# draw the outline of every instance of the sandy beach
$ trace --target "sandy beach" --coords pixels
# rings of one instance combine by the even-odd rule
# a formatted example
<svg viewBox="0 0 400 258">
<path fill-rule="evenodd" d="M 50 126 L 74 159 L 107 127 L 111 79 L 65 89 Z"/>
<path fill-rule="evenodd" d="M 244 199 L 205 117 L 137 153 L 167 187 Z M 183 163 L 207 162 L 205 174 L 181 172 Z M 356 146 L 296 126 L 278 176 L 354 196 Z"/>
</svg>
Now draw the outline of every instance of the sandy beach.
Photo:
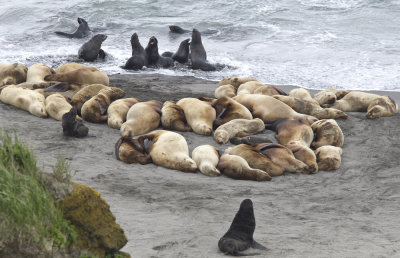
<svg viewBox="0 0 400 258">
<path fill-rule="evenodd" d="M 89 128 L 89 137 L 79 139 L 63 137 L 61 122 L 48 118 L 42 119 L 14 107 L 0 103 L 0 123 L 2 129 L 17 131 L 19 138 L 29 145 L 38 159 L 38 166 L 50 172 L 59 155 L 68 158 L 72 168 L 77 171 L 74 181 L 88 185 L 101 192 L 129 240 L 123 250 L 134 257 L 226 257 L 219 250 L 217 244 L 220 237 L 227 231 L 242 200 L 249 197 L 254 203 L 256 221 L 254 239 L 269 248 L 258 257 L 400 257 L 400 140 L 399 136 L 400 114 L 372 120 L 366 118 L 364 113 L 349 113 L 348 120 L 337 120 L 345 136 L 341 168 L 332 172 L 321 171 L 314 175 L 290 174 L 274 178 L 269 182 L 238 181 L 225 176 L 207 177 L 200 173 L 186 173 L 162 168 L 155 165 L 126 164 L 115 159 L 114 144 L 120 136 L 119 130 L 109 128 L 106 124 L 85 123 Z M 143 101 L 154 99 L 163 101 L 170 100 L 176 101 L 185 97 L 213 96 L 217 83 L 192 77 L 177 77 L 154 74 L 110 75 L 110 85 L 122 88 L 126 93 L 126 97 L 136 97 Z M 210 144 L 224 150 L 232 144 L 218 145 L 213 138 L 189 132 L 182 134 L 188 142 L 190 151 L 201 144 Z M 400 105 L 400 92 L 376 92 L 391 97 Z M 270 131 L 263 131 L 273 140 L 275 135 Z M 284 86 L 283 90 L 289 91 L 291 86 Z"/>
</svg>

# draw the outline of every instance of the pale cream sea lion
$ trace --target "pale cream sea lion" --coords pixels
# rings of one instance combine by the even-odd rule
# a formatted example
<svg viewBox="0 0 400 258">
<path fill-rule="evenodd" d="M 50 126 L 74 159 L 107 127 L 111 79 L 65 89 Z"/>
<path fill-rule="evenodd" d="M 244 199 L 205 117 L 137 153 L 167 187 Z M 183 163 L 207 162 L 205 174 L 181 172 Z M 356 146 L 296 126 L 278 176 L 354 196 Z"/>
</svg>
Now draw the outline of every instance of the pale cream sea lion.
<svg viewBox="0 0 400 258">
<path fill-rule="evenodd" d="M 266 86 L 262 83 L 257 81 L 249 81 L 240 85 L 237 90 L 237 95 L 248 94 L 253 94 L 255 90 L 259 88 L 259 87 Z"/>
<path fill-rule="evenodd" d="M 335 93 L 334 92 L 323 90 L 325 91 L 321 91 L 314 94 L 313 99 L 318 102 L 318 104 L 322 107 L 331 107 L 328 105 L 330 105 L 336 102 L 337 98 Z"/>
<path fill-rule="evenodd" d="M 231 138 L 236 137 L 242 137 L 254 134 L 262 131 L 265 129 L 265 125 L 263 121 L 258 118 L 248 120 L 250 119 L 235 119 L 228 122 L 220 126 L 215 130 L 214 134 L 214 138 L 216 142 L 220 144 L 224 144 L 228 142 Z"/>
<path fill-rule="evenodd" d="M 382 96 L 373 100 L 368 107 L 366 117 L 371 119 L 375 118 L 388 116 L 392 116 L 398 112 L 398 106 L 395 102 L 394 100 L 387 96 Z"/>
<path fill-rule="evenodd" d="M 289 93 L 288 96 L 296 98 L 303 100 L 307 100 L 315 102 L 314 103 L 319 105 L 319 103 L 315 100 L 312 97 L 310 93 L 307 89 L 301 88 L 294 88 L 296 89 L 292 89 Z"/>
<path fill-rule="evenodd" d="M 131 107 L 128 111 L 126 118 L 126 122 L 121 125 L 120 130 L 122 136 L 134 136 L 146 133 L 159 127 L 161 118 L 161 112 L 162 102 L 155 100 L 144 102 L 140 102 L 133 105 Z"/>
<path fill-rule="evenodd" d="M 278 120 L 271 124 L 266 125 L 266 129 L 272 130 L 276 132 L 276 138 L 280 144 L 284 145 L 289 144 L 297 144 L 305 146 L 309 148 L 314 138 L 314 133 L 308 121 L 304 119 L 290 119 L 284 118 L 279 120 Z"/>
<path fill-rule="evenodd" d="M 45 99 L 46 109 L 47 114 L 51 117 L 56 120 L 61 121 L 64 114 L 69 112 L 70 111 L 72 107 L 70 103 L 65 99 L 65 97 L 60 94 L 56 93 L 58 94 L 53 94 L 49 96 Z"/>
<path fill-rule="evenodd" d="M 109 106 L 107 110 L 108 120 L 107 120 L 109 128 L 110 127 L 116 129 L 120 129 L 121 125 L 126 121 L 126 117 L 130 107 L 139 102 L 139 100 L 135 98 L 125 98 L 123 99 L 119 99 L 115 101 L 112 102 Z"/>
<path fill-rule="evenodd" d="M 35 63 L 29 67 L 27 73 L 27 77 L 26 82 L 29 83 L 42 83 L 46 82 L 44 79 L 46 76 L 55 74 L 56 73 L 52 68 L 45 65 L 41 63 Z"/>
<path fill-rule="evenodd" d="M 278 95 L 288 95 L 284 91 L 277 87 L 272 85 L 264 85 L 260 87 L 259 87 L 254 90 L 253 94 L 259 94 L 271 96 Z"/>
<path fill-rule="evenodd" d="M 213 123 L 216 117 L 216 110 L 212 107 L 210 103 L 194 98 L 184 98 L 175 103 L 183 109 L 186 119 L 188 123 L 195 133 L 203 135 L 211 135 L 212 131 Z"/>
<path fill-rule="evenodd" d="M 187 123 L 185 115 L 183 109 L 179 106 L 171 101 L 165 101 L 161 110 L 161 122 L 162 126 L 164 129 L 180 131 L 192 131 L 192 128 Z"/>
<path fill-rule="evenodd" d="M 102 84 L 108 86 L 109 84 L 109 79 L 106 73 L 100 71 L 96 68 L 79 68 L 81 69 L 74 70 L 67 72 L 62 73 L 58 73 L 51 75 L 46 76 L 45 79 L 47 81 L 54 81 L 65 82 L 83 85 L 88 84 Z"/>
<path fill-rule="evenodd" d="M 17 84 L 25 82 L 27 78 L 27 73 L 28 69 L 25 65 L 16 63 L 12 64 L 8 64 L 0 63 L 0 91 L 2 86 L 11 85 L 17 85 Z"/>
<path fill-rule="evenodd" d="M 71 99 L 71 105 L 75 107 L 77 110 L 78 114 L 81 114 L 81 109 L 83 104 L 91 98 L 98 94 L 100 90 L 111 88 L 108 86 L 106 86 L 102 84 L 92 84 L 84 87 L 80 89 L 75 93 Z"/>
<path fill-rule="evenodd" d="M 257 80 L 253 78 L 237 77 L 231 77 L 229 78 L 225 78 L 221 80 L 218 84 L 218 87 L 224 85 L 229 84 L 231 85 L 235 88 L 236 92 L 237 90 L 241 84 L 245 83 L 249 81 L 257 81 Z"/>
<path fill-rule="evenodd" d="M 229 97 L 224 96 L 220 98 L 212 103 L 212 105 L 214 108 L 216 112 L 216 118 L 214 122 L 214 126 L 218 127 L 219 126 L 234 119 L 253 119 L 253 117 L 250 111 L 244 106 L 238 102 Z"/>
<path fill-rule="evenodd" d="M 68 64 L 64 64 L 55 69 L 55 71 L 57 74 L 64 73 L 79 69 L 84 68 L 88 68 L 94 70 L 98 70 L 97 68 L 93 66 L 89 66 L 77 63 L 66 63 Z"/>
<path fill-rule="evenodd" d="M 208 176 L 220 176 L 220 171 L 215 167 L 218 165 L 219 159 L 219 153 L 216 147 L 209 145 L 203 145 L 196 147 L 192 152 L 192 159 L 196 162 L 197 166 L 201 173 Z"/>
<path fill-rule="evenodd" d="M 221 86 L 220 86 L 215 89 L 214 96 L 218 99 L 225 96 L 228 97 L 232 98 L 232 97 L 236 96 L 236 91 L 235 87 L 230 84 L 226 84 Z"/>
<path fill-rule="evenodd" d="M 326 146 L 322 146 L 316 149 L 315 153 L 317 158 L 319 170 L 328 171 L 336 170 L 340 167 L 341 163 L 341 159 L 342 149 L 339 147 L 327 145 Z"/>
<path fill-rule="evenodd" d="M 313 142 L 312 143 L 312 147 L 317 148 L 322 147 L 320 146 L 330 145 L 340 147 L 342 147 L 344 142 L 344 137 L 343 133 L 341 129 L 335 120 L 331 119 L 324 119 L 315 122 L 311 126 L 315 134 L 315 138 Z"/>
<path fill-rule="evenodd" d="M 305 163 L 308 167 L 308 171 L 311 173 L 317 173 L 318 171 L 318 167 L 317 163 L 316 156 L 313 150 L 312 150 L 308 147 L 302 145 L 293 144 L 289 144 L 284 146 L 291 150 L 295 158 Z"/>
</svg>

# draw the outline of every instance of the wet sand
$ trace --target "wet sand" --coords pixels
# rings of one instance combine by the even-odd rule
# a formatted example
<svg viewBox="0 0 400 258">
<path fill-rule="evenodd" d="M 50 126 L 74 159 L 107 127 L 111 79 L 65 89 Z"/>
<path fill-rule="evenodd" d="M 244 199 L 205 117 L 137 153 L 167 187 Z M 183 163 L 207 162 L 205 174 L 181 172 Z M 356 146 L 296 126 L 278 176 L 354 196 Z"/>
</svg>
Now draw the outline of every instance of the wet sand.
<svg viewBox="0 0 400 258">
<path fill-rule="evenodd" d="M 99 191 L 109 204 L 118 222 L 124 230 L 129 241 L 122 250 L 134 257 L 227 257 L 218 250 L 217 241 L 228 229 L 241 201 L 246 198 L 252 199 L 257 223 L 254 238 L 268 248 L 259 257 L 400 257 L 400 136 L 400 115 L 370 120 L 365 118 L 365 113 L 349 113 L 348 120 L 337 120 L 345 136 L 341 168 L 332 172 L 321 171 L 314 175 L 292 174 L 274 178 L 269 182 L 238 181 L 222 176 L 214 178 L 205 176 L 200 173 L 186 173 L 162 168 L 155 165 L 125 164 L 114 157 L 114 144 L 120 136 L 119 130 L 109 128 L 106 124 L 85 123 L 89 128 L 89 137 L 81 139 L 67 138 L 62 135 L 61 122 L 49 118 L 45 119 L 38 118 L 25 111 L 0 103 L 0 127 L 8 130 L 15 129 L 22 140 L 28 143 L 37 157 L 39 166 L 49 172 L 59 155 L 67 158 L 77 173 L 73 180 L 90 186 Z M 144 101 L 152 99 L 165 100 L 177 100 L 184 97 L 212 96 L 217 83 L 191 77 L 174 77 L 154 74 L 146 75 L 110 75 L 110 85 L 120 87 L 126 91 L 126 97 L 136 97 Z M 231 145 L 218 145 L 211 136 L 207 137 L 188 132 L 183 134 L 188 142 L 190 151 L 202 144 L 210 144 L 224 150 Z M 399 104 L 400 92 L 377 92 L 391 96 Z M 263 131 L 274 140 L 274 133 Z M 281 87 L 288 92 L 291 87 Z"/>
</svg>

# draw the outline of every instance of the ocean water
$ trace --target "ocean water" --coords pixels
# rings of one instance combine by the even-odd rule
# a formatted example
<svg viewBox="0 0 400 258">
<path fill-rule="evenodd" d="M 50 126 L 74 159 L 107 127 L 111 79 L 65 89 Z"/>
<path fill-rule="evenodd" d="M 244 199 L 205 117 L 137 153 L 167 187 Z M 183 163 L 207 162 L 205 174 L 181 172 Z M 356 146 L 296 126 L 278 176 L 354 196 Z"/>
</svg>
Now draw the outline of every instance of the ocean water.
<svg viewBox="0 0 400 258">
<path fill-rule="evenodd" d="M 400 91 L 400 0 L 293 0 L 189 1 L 183 0 L 177 1 L 141 0 L 137 1 L 119 0 L 66 1 L 62 0 L 16 0 L 10 1 L 0 0 L 0 62 L 5 63 L 19 62 L 28 65 L 39 62 L 55 67 L 68 62 L 83 62 L 77 58 L 78 48 L 91 37 L 83 39 L 70 39 L 57 36 L 54 31 L 74 32 L 78 26 L 77 17 L 86 19 L 93 31 L 92 35 L 102 33 L 108 36 L 102 47 L 109 56 L 103 61 L 97 61 L 93 64 L 109 74 L 118 73 L 159 73 L 171 75 L 189 75 L 214 80 L 232 76 L 253 77 L 264 83 L 298 85 L 312 89 L 338 88 L 366 90 L 387 90 Z M 178 35 L 169 33 L 168 25 L 178 25 L 186 29 L 196 28 L 201 31 L 216 30 L 216 34 L 202 35 L 203 44 L 210 62 L 222 64 L 223 69 L 213 72 L 194 71 L 186 67 L 179 66 L 172 69 L 144 69 L 137 72 L 127 71 L 120 68 L 131 55 L 130 38 L 134 32 L 138 33 L 141 44 L 145 47 L 151 36 L 157 36 L 160 53 L 167 51 L 176 51 L 181 41 L 191 36 L 190 34 Z"/>
</svg>

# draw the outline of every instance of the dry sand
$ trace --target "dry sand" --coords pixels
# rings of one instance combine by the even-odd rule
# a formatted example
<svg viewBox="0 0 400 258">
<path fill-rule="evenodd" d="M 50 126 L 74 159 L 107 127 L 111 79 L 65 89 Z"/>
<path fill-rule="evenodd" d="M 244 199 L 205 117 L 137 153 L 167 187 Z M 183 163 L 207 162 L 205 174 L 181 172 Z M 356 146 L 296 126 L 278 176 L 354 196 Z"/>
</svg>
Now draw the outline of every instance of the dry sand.
<svg viewBox="0 0 400 258">
<path fill-rule="evenodd" d="M 109 204 L 119 223 L 125 231 L 129 241 L 123 249 L 134 257 L 225 257 L 217 247 L 218 240 L 228 229 L 241 201 L 246 198 L 252 199 L 257 223 L 254 238 L 270 249 L 256 257 L 400 257 L 400 115 L 372 120 L 365 119 L 365 113 L 350 113 L 348 120 L 337 120 L 345 135 L 341 168 L 333 172 L 321 171 L 315 175 L 292 174 L 274 178 L 271 182 L 238 181 L 223 176 L 215 178 L 208 177 L 199 173 L 191 174 L 166 169 L 153 165 L 126 164 L 114 158 L 114 144 L 120 136 L 119 130 L 111 129 L 105 124 L 84 123 L 89 127 L 89 137 L 81 139 L 67 138 L 62 135 L 61 123 L 50 118 L 42 119 L 8 105 L 0 103 L 0 127 L 8 130 L 15 129 L 21 139 L 29 144 L 37 157 L 39 166 L 50 172 L 58 155 L 66 157 L 78 172 L 73 180 L 91 186 L 100 192 Z M 189 77 L 174 77 L 154 75 L 111 75 L 111 85 L 123 88 L 127 93 L 127 97 L 136 97 L 142 100 L 158 99 L 163 101 L 191 96 L 212 96 L 217 83 Z M 231 144 L 219 146 L 212 138 L 183 132 L 191 151 L 198 145 L 211 144 L 223 150 Z M 400 93 L 384 92 L 396 100 L 400 104 Z M 265 132 L 273 138 L 273 133 Z M 291 87 L 283 87 L 286 91 Z"/>
</svg>

